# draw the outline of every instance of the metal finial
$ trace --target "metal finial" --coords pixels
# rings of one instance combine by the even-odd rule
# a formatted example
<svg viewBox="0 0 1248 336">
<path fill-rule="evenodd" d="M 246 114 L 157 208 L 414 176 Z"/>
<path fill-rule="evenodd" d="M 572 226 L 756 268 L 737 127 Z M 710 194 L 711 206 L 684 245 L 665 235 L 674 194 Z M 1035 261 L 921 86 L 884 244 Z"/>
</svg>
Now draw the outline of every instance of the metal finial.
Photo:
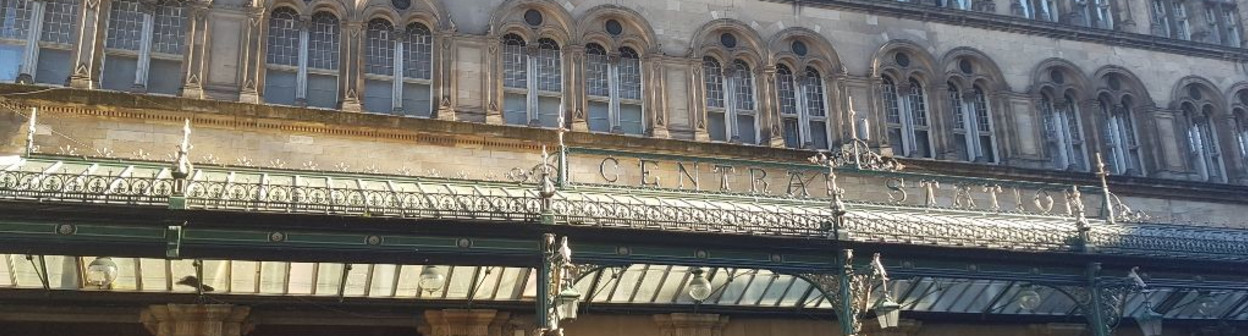
<svg viewBox="0 0 1248 336">
<path fill-rule="evenodd" d="M 25 152 L 28 157 L 34 152 L 34 136 L 36 132 L 37 112 L 37 107 L 31 107 L 30 111 L 29 122 L 25 147 Z"/>
<path fill-rule="evenodd" d="M 193 169 L 192 163 L 191 163 L 189 158 L 191 127 L 191 122 L 189 118 L 185 120 L 183 128 L 183 139 L 177 148 L 178 152 L 175 158 L 174 168 L 171 174 L 175 179 L 184 179 L 189 176 Z"/>
<path fill-rule="evenodd" d="M 1116 221 L 1115 208 L 1113 197 L 1108 185 L 1108 178 L 1109 174 L 1101 154 L 1098 150 L 1095 154 L 1097 169 L 1096 175 L 1100 181 L 1100 185 L 1102 190 L 1103 204 L 1103 215 L 1105 220 L 1110 224 L 1115 224 Z"/>
<path fill-rule="evenodd" d="M 556 127 L 557 135 L 557 142 L 560 149 L 564 148 L 565 144 L 564 139 L 565 128 L 564 127 L 565 122 L 565 118 L 562 113 L 558 115 L 557 124 L 557 129 Z"/>
</svg>

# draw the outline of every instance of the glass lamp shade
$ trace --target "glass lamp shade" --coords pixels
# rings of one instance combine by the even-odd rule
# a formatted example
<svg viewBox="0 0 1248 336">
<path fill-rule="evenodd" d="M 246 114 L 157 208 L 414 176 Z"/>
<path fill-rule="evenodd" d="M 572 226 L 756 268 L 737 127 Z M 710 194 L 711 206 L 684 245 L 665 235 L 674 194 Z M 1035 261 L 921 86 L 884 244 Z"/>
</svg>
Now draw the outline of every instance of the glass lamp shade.
<svg viewBox="0 0 1248 336">
<path fill-rule="evenodd" d="M 1164 316 L 1163 314 L 1157 312 L 1150 307 L 1149 307 L 1136 316 L 1136 320 L 1144 336 L 1160 336 L 1162 333 L 1162 323 Z"/>
<path fill-rule="evenodd" d="M 874 309 L 878 320 L 880 324 L 881 329 L 885 329 L 894 328 L 899 326 L 900 305 L 892 300 L 886 298 L 883 302 L 879 303 Z"/>
<path fill-rule="evenodd" d="M 1029 311 L 1035 310 L 1041 303 L 1041 298 L 1038 292 L 1030 288 L 1026 288 L 1019 293 L 1018 299 L 1018 304 L 1019 308 Z"/>
<path fill-rule="evenodd" d="M 419 276 L 419 280 L 418 284 L 421 289 L 425 291 L 431 292 L 439 290 L 445 285 L 445 277 L 439 269 L 438 266 L 430 265 L 423 268 Z"/>
<path fill-rule="evenodd" d="M 103 288 L 107 287 L 113 283 L 117 277 L 118 273 L 118 266 L 109 257 L 99 257 L 92 261 L 87 267 L 85 275 L 85 283 L 98 288 Z"/>
<path fill-rule="evenodd" d="M 691 279 L 688 285 L 688 293 L 692 299 L 698 302 L 701 302 L 707 299 L 712 293 L 712 288 L 711 284 L 703 275 L 701 270 L 695 270 L 693 279 Z"/>
<path fill-rule="evenodd" d="M 560 292 L 556 298 L 555 304 L 556 306 L 556 312 L 561 319 L 567 319 L 569 320 L 576 319 L 579 306 L 580 295 L 581 294 L 571 287 Z"/>
</svg>

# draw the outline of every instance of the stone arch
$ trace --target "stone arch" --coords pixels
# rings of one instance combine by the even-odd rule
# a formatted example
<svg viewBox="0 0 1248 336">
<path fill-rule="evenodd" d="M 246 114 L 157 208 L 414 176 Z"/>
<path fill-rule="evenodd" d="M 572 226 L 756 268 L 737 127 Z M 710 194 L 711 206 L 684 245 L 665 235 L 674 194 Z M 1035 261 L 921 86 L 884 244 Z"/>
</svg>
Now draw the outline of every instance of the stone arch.
<svg viewBox="0 0 1248 336">
<path fill-rule="evenodd" d="M 1186 76 L 1177 81 L 1172 90 L 1172 98 L 1171 107 L 1176 108 L 1180 107 L 1184 103 L 1189 103 L 1193 104 L 1199 108 L 1208 105 L 1213 106 L 1213 112 L 1217 115 L 1225 115 L 1226 102 L 1222 94 L 1212 82 L 1202 77 L 1194 76 Z"/>
<path fill-rule="evenodd" d="M 773 62 L 779 64 L 787 64 L 793 71 L 801 71 L 809 66 L 813 67 L 826 75 L 842 75 L 846 72 L 837 53 L 828 40 L 818 33 L 803 27 L 790 27 L 775 34 L 768 41 L 768 51 Z M 793 41 L 801 41 L 808 47 L 807 56 L 796 55 L 792 50 Z"/>
<path fill-rule="evenodd" d="M 1124 98 L 1128 97 L 1134 104 L 1133 108 L 1141 108 L 1149 106 L 1154 106 L 1155 102 L 1142 82 L 1134 73 L 1127 69 L 1120 66 L 1112 65 L 1106 65 L 1095 71 L 1091 77 L 1093 87 L 1096 87 L 1092 93 L 1092 97 L 1099 97 L 1107 95 L 1115 102 L 1122 102 Z M 1116 77 L 1121 88 L 1114 89 L 1111 82 Z"/>
<path fill-rule="evenodd" d="M 961 89 L 970 89 L 977 85 L 989 93 L 1001 91 L 1007 93 L 1010 89 L 999 66 L 987 55 L 981 51 L 970 47 L 959 47 L 946 52 L 940 62 L 940 69 L 944 72 L 945 78 L 959 84 Z M 972 70 L 970 74 L 963 72 L 960 68 L 962 59 L 971 62 Z"/>
<path fill-rule="evenodd" d="M 933 72 L 937 64 L 933 56 L 922 46 L 912 41 L 906 40 L 894 40 L 886 43 L 877 50 L 872 57 L 872 77 L 879 77 L 886 74 L 891 74 L 895 81 L 914 79 L 926 86 L 930 86 L 933 79 Z M 904 66 L 897 63 L 898 59 L 897 54 L 904 51 L 910 61 L 909 65 Z"/>
<path fill-rule="evenodd" d="M 1034 68 L 1032 77 L 1033 83 L 1031 90 L 1036 95 L 1042 92 L 1051 92 L 1057 94 L 1072 94 L 1077 101 L 1083 101 L 1093 97 L 1089 91 L 1089 86 L 1086 74 L 1076 65 L 1068 60 L 1057 58 L 1050 58 L 1041 62 Z"/>
<path fill-rule="evenodd" d="M 494 10 L 490 19 L 490 36 L 500 38 L 510 33 L 519 35 L 529 43 L 534 43 L 541 38 L 549 38 L 559 43 L 561 47 L 575 43 L 574 36 L 575 22 L 570 14 L 563 7 L 551 0 L 508 0 Z M 524 14 L 531 9 L 536 10 L 541 13 L 543 19 L 540 25 L 532 26 L 524 21 Z"/>
<path fill-rule="evenodd" d="M 736 59 L 743 59 L 755 70 L 760 69 L 766 62 L 764 51 L 765 47 L 758 32 L 743 22 L 733 19 L 716 19 L 701 26 L 693 36 L 691 48 L 694 58 L 699 59 L 703 56 L 710 55 L 719 59 L 723 65 L 729 63 Z M 731 48 L 721 45 L 720 37 L 722 33 L 731 33 L 737 38 L 737 45 Z"/>
<path fill-rule="evenodd" d="M 595 7 L 586 12 L 582 18 L 577 22 L 577 31 L 581 34 L 579 42 L 583 44 L 594 42 L 601 44 L 610 49 L 614 50 L 623 47 L 629 47 L 641 54 L 649 54 L 658 52 L 657 35 L 647 20 L 637 12 L 629 8 L 621 6 L 608 4 Z M 619 36 L 612 36 L 605 31 L 604 24 L 608 19 L 613 19 L 619 22 L 624 29 Z"/>
</svg>

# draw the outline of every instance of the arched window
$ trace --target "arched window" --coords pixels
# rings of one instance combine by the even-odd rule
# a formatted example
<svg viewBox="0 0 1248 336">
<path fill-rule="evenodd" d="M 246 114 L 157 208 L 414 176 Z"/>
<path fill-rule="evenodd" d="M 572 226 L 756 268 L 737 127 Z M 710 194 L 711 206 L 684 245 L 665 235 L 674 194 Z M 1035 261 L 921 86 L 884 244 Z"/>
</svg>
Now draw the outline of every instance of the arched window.
<svg viewBox="0 0 1248 336">
<path fill-rule="evenodd" d="M 1041 21 L 1058 22 L 1059 18 L 1058 13 L 1058 5 L 1056 0 L 1016 0 L 1019 12 L 1015 12 L 1024 17 Z"/>
<path fill-rule="evenodd" d="M 599 132 L 609 132 L 631 134 L 641 134 L 645 131 L 643 121 L 643 112 L 641 96 L 641 69 L 639 55 L 633 49 L 626 47 L 620 48 L 618 57 L 610 56 L 605 48 L 598 44 L 592 43 L 587 45 L 586 81 L 589 104 L 589 130 Z"/>
<path fill-rule="evenodd" d="M 365 76 L 364 109 L 369 112 L 392 113 L 411 116 L 428 117 L 432 115 L 431 96 L 431 74 L 432 36 L 430 31 L 425 25 L 418 23 L 409 24 L 404 30 L 396 30 L 390 22 L 377 17 L 368 23 L 366 34 L 365 65 Z"/>
<path fill-rule="evenodd" d="M 1237 142 L 1240 155 L 1242 160 L 1248 161 L 1248 111 L 1238 108 L 1233 111 L 1233 118 L 1236 142 Z"/>
<path fill-rule="evenodd" d="M 1078 116 L 1076 101 L 1070 94 L 1064 95 L 1057 101 L 1048 93 L 1044 93 L 1040 102 L 1044 122 L 1046 143 L 1049 150 L 1054 168 L 1058 169 L 1083 171 L 1087 170 L 1085 146 Z"/>
<path fill-rule="evenodd" d="M 553 40 L 544 38 L 539 40 L 536 48 L 528 48 L 526 43 L 519 35 L 509 34 L 503 37 L 504 96 L 504 119 L 508 124 L 526 125 L 546 127 L 556 127 L 562 106 L 562 82 L 560 46 Z"/>
<path fill-rule="evenodd" d="M 1107 152 L 1107 158 L 1110 169 L 1113 174 L 1143 176 L 1141 157 L 1131 111 L 1132 102 L 1129 97 L 1124 97 L 1121 104 L 1113 104 L 1108 97 L 1103 97 L 1097 101 L 1101 114 L 1105 119 L 1105 137 Z"/>
<path fill-rule="evenodd" d="M 974 86 L 969 95 L 965 94 L 953 83 L 948 83 L 948 88 L 951 105 L 951 109 L 954 113 L 953 136 L 953 145 L 960 155 L 962 160 L 977 162 L 996 162 L 995 147 L 987 98 L 980 86 Z"/>
<path fill-rule="evenodd" d="M 172 1 L 161 2 L 153 6 L 146 6 L 135 0 L 117 0 L 112 3 L 109 15 L 101 87 L 105 89 L 120 90 L 136 89 L 143 92 L 176 95 L 181 87 L 181 68 L 183 59 L 186 29 L 186 15 L 181 5 Z M 154 72 L 157 76 L 148 76 Z"/>
<path fill-rule="evenodd" d="M 304 105 L 325 108 L 338 108 L 338 76 L 340 25 L 337 17 L 327 12 L 316 12 L 307 24 L 301 24 L 297 13 L 293 10 L 285 7 L 274 10 L 270 19 L 268 29 L 264 100 L 269 103 L 291 105 Z"/>
<path fill-rule="evenodd" d="M 927 115 L 927 105 L 923 87 L 915 80 L 910 80 L 907 86 L 899 87 L 889 76 L 884 76 L 882 89 L 887 118 L 888 133 L 894 152 L 904 156 L 930 158 L 932 151 L 930 136 L 930 130 Z"/>
<path fill-rule="evenodd" d="M 30 81 L 47 84 L 64 85 L 71 73 L 70 56 L 73 43 L 73 34 L 77 20 L 80 1 L 72 0 L 49 0 L 43 1 L 21 0 L 0 0 L 0 52 L 0 81 Z"/>
<path fill-rule="evenodd" d="M 730 70 L 724 71 L 719 65 L 718 61 L 710 57 L 705 57 L 703 64 L 705 74 L 704 78 L 707 94 L 707 125 L 710 138 L 717 141 L 731 141 L 757 145 L 758 133 L 757 126 L 754 77 L 749 65 L 742 60 L 734 60 Z"/>
<path fill-rule="evenodd" d="M 1213 105 L 1205 105 L 1199 110 L 1191 103 L 1185 102 L 1182 106 L 1182 111 L 1188 123 L 1188 128 L 1187 132 L 1189 148 L 1189 156 L 1194 168 L 1200 176 L 1201 180 L 1212 182 L 1224 182 L 1223 165 L 1221 154 L 1214 129 L 1212 125 Z"/>
<path fill-rule="evenodd" d="M 1152 0 L 1152 32 L 1156 35 L 1172 38 L 1187 40 L 1191 40 L 1191 32 L 1186 1 L 1184 0 Z"/>
<path fill-rule="evenodd" d="M 827 149 L 829 144 L 825 95 L 822 79 L 818 71 L 811 67 L 806 68 L 803 76 L 798 77 L 793 75 L 792 71 L 785 65 L 778 65 L 777 70 L 778 99 L 781 105 L 780 109 L 786 147 L 793 148 Z"/>
</svg>

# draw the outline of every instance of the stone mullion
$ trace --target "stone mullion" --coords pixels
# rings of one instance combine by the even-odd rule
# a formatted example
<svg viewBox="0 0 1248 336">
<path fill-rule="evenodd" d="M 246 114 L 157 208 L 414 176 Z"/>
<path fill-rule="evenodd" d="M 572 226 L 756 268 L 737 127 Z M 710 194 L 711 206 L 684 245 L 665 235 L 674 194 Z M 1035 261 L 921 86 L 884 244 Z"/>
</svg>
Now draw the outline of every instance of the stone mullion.
<svg viewBox="0 0 1248 336">
<path fill-rule="evenodd" d="M 432 62 L 433 66 L 431 82 L 431 88 L 433 99 L 432 103 L 436 113 L 436 119 L 452 121 L 457 120 L 456 112 L 455 89 L 457 85 L 455 63 L 455 57 L 453 57 L 455 40 L 452 32 L 439 31 L 434 34 Z M 497 48 L 497 44 L 491 48 Z"/>
<path fill-rule="evenodd" d="M 779 111 L 777 107 L 778 101 L 775 97 L 776 87 L 776 67 L 772 65 L 760 67 L 759 76 L 763 79 L 758 86 L 759 96 L 756 100 L 758 101 L 757 111 L 758 127 L 760 138 L 758 142 L 774 148 L 782 148 L 785 144 L 782 136 L 781 123 L 781 119 L 778 115 Z"/>
<path fill-rule="evenodd" d="M 364 82 L 361 70 L 365 59 L 361 56 L 364 48 L 363 29 L 363 23 L 344 21 L 341 26 L 345 40 L 340 45 L 340 55 L 339 84 L 341 88 L 339 92 L 342 111 L 359 112 L 363 110 L 360 98 L 363 88 Z M 395 74 L 394 80 L 402 82 L 402 74 Z"/>
<path fill-rule="evenodd" d="M 565 117 L 570 117 L 571 130 L 579 132 L 588 132 L 586 95 L 585 90 L 586 83 L 584 77 L 586 58 L 584 45 L 569 45 L 562 49 L 564 62 L 564 99 L 565 111 L 561 111 Z M 616 121 L 611 121 L 611 125 L 616 125 Z M 566 127 L 566 124 L 558 127 Z"/>
<path fill-rule="evenodd" d="M 97 88 L 102 60 L 104 37 L 107 22 L 106 18 L 108 10 L 111 5 L 111 0 L 87 0 L 79 12 L 75 36 L 77 40 L 71 48 L 71 58 L 73 67 L 69 80 L 70 87 L 92 89 Z"/>
<path fill-rule="evenodd" d="M 487 39 L 488 61 L 486 62 L 488 66 L 484 73 L 487 90 L 485 94 L 487 101 L 485 111 L 487 124 L 503 124 L 502 108 L 504 96 L 502 51 L 501 50 L 502 44 L 498 37 Z"/>
<path fill-rule="evenodd" d="M 242 67 L 242 86 L 239 101 L 249 103 L 261 103 L 259 88 L 264 79 L 265 51 L 265 40 L 267 35 L 266 12 L 264 7 L 249 7 L 247 15 L 248 24 L 243 35 Z"/>
<path fill-rule="evenodd" d="M 670 138 L 671 134 L 668 128 L 669 112 L 667 108 L 667 86 L 664 68 L 666 61 L 656 52 L 645 56 L 645 60 L 642 64 L 643 69 L 650 69 L 649 73 L 643 75 L 643 89 L 648 92 L 645 109 L 646 127 L 651 136 L 658 138 Z"/>
<path fill-rule="evenodd" d="M 696 58 L 688 61 L 691 76 L 688 84 L 688 92 L 690 92 L 688 104 L 690 113 L 692 118 L 690 122 L 695 141 L 705 142 L 710 140 L 707 128 L 708 109 L 706 105 L 706 97 L 704 73 L 700 58 Z"/>
<path fill-rule="evenodd" d="M 190 11 L 185 42 L 186 50 L 183 61 L 183 85 L 181 94 L 183 97 L 200 99 L 204 98 L 203 82 L 205 74 L 210 35 L 208 21 L 210 2 L 203 0 L 196 0 L 188 4 Z"/>
</svg>

